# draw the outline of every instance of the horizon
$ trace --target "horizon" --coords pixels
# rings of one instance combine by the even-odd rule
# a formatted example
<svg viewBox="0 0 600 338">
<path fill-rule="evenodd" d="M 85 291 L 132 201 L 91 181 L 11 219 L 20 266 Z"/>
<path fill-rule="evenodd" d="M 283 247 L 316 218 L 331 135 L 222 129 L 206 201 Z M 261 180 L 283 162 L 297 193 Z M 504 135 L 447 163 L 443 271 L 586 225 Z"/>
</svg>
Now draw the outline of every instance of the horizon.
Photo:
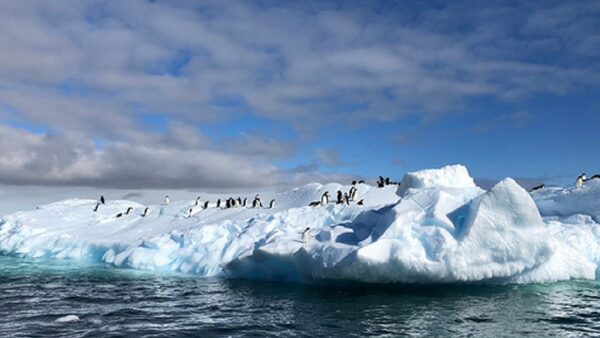
<svg viewBox="0 0 600 338">
<path fill-rule="evenodd" d="M 0 185 L 4 187 L 43 187 L 47 190 L 100 190 L 233 191 L 297 186 L 310 182 L 341 182 L 384 175 L 399 181 L 404 173 L 458 163 L 465 165 L 476 180 L 484 185 L 511 176 L 526 187 L 541 183 L 563 186 L 572 184 L 580 173 L 600 174 L 600 156 L 594 156 L 598 142 L 600 65 L 600 4 L 592 1 L 493 4 L 482 6 L 463 1 L 448 5 L 435 1 L 416 3 L 377 1 L 279 3 L 258 1 L 234 2 L 132 1 L 127 3 L 34 1 L 0 3 L 0 46 L 4 52 L 0 59 Z"/>
</svg>

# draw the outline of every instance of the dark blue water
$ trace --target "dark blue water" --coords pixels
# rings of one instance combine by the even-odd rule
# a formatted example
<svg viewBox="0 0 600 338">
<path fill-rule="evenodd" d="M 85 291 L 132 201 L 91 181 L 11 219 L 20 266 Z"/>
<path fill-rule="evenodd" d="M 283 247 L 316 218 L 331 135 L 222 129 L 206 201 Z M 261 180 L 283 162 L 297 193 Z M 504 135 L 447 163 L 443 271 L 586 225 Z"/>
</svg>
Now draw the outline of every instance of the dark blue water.
<svg viewBox="0 0 600 338">
<path fill-rule="evenodd" d="M 253 336 L 392 336 L 405 335 L 428 336 L 569 336 L 600 335 L 600 283 L 581 281 L 543 285 L 495 286 L 437 286 L 403 287 L 365 286 L 312 286 L 196 278 L 187 276 L 169 276 L 138 272 L 96 265 L 88 266 L 69 262 L 37 261 L 0 256 L 0 337 L 50 336 L 55 337 L 108 337 Z M 81 318 L 76 322 L 58 323 L 55 319 L 72 314 Z"/>
</svg>

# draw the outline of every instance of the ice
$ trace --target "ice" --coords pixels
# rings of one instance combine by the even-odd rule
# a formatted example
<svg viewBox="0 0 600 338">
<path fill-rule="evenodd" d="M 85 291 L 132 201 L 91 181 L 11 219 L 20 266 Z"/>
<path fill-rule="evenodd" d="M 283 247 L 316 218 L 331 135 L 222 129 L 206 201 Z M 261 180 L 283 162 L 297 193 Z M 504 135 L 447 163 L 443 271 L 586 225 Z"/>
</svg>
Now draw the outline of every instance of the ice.
<svg viewBox="0 0 600 338">
<path fill-rule="evenodd" d="M 216 209 L 213 201 L 209 210 L 194 206 L 194 200 L 172 201 L 169 205 L 151 205 L 147 217 L 140 216 L 146 206 L 126 200 L 110 200 L 94 213 L 95 200 L 67 200 L 42 206 L 35 210 L 15 213 L 4 217 L 0 224 L 0 251 L 5 254 L 109 263 L 121 267 L 156 271 L 177 272 L 197 275 L 309 283 L 348 281 L 375 283 L 511 283 L 548 282 L 578 278 L 596 279 L 600 259 L 600 228 L 598 224 L 600 185 L 591 181 L 579 190 L 558 188 L 546 189 L 530 195 L 512 179 L 503 180 L 487 191 L 478 188 L 464 166 L 457 165 L 405 174 L 399 189 L 394 184 L 380 188 L 358 183 L 358 200 L 364 200 L 364 204 L 337 205 L 334 198 L 338 190 L 347 192 L 351 186 L 332 183 L 325 185 L 314 183 L 270 196 L 261 196 L 266 206 L 272 196 L 278 201 L 275 208 L 244 208 Z M 308 207 L 310 202 L 319 200 L 325 190 L 332 196 L 328 206 Z M 304 243 L 302 233 L 310 227 L 308 239 Z M 118 218 L 130 206 L 134 212 Z M 189 208 L 194 208 L 193 217 L 188 217 Z"/>
<path fill-rule="evenodd" d="M 74 315 L 66 315 L 55 320 L 55 321 L 60 323 L 75 322 L 80 320 L 80 318 L 78 316 Z"/>
</svg>

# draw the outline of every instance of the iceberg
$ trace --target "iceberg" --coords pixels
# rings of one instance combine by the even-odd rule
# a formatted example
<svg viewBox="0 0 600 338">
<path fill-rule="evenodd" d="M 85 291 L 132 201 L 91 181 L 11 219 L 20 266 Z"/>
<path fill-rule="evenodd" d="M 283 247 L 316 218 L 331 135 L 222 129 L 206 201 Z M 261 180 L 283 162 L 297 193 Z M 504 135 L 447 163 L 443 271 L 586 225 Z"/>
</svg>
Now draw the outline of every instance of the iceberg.
<svg viewBox="0 0 600 338">
<path fill-rule="evenodd" d="M 227 278 L 242 278 L 301 283 L 355 282 L 370 283 L 516 283 L 549 282 L 572 279 L 594 279 L 600 272 L 600 229 L 598 225 L 600 186 L 592 181 L 580 190 L 553 188 L 529 194 L 512 179 L 504 179 L 487 191 L 478 188 L 464 166 L 454 165 L 408 173 L 403 177 L 400 187 L 393 185 L 378 188 L 365 184 L 357 184 L 358 200 L 364 200 L 364 206 L 355 203 L 308 207 L 309 202 L 318 200 L 324 192 L 348 191 L 351 186 L 334 183 L 326 184 L 313 183 L 274 195 L 277 201 L 276 208 L 202 208 L 194 205 L 196 201 L 174 201 L 167 205 L 151 205 L 147 216 L 142 217 L 144 205 L 124 200 L 109 201 L 94 212 L 96 201 L 73 199 L 40 206 L 36 210 L 17 212 L 0 219 L 0 254 L 109 263 L 119 267 Z M 114 216 L 131 207 L 133 212 L 118 218 Z M 302 237 L 306 228 L 310 236 Z M 189 208 L 195 209 L 189 218 Z"/>
</svg>

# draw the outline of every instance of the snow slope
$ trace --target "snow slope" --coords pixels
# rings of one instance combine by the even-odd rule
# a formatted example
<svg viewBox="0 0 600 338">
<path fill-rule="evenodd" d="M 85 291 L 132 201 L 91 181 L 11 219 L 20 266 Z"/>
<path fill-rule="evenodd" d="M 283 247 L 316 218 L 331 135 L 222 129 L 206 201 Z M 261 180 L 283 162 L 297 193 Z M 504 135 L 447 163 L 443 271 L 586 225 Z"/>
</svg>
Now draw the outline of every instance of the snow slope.
<svg viewBox="0 0 600 338">
<path fill-rule="evenodd" d="M 359 183 L 357 200 L 364 199 L 365 205 L 335 205 L 336 190 L 348 191 L 351 186 L 311 184 L 278 194 L 276 208 L 240 208 L 224 209 L 195 207 L 192 218 L 186 217 L 195 201 L 179 201 L 166 205 L 151 205 L 148 216 L 140 217 L 145 206 L 129 201 L 108 201 L 97 213 L 93 212 L 96 200 L 68 200 L 42 206 L 37 209 L 5 216 L 0 222 L 0 253 L 26 256 L 97 261 L 130 268 L 160 271 L 174 271 L 199 275 L 314 283 L 331 280 L 394 283 L 451 282 L 542 282 L 580 278 L 596 278 L 600 261 L 600 230 L 597 223 L 598 206 L 592 196 L 600 196 L 600 187 L 585 186 L 585 192 L 570 193 L 570 202 L 550 202 L 567 192 L 556 189 L 533 194 L 535 200 L 512 179 L 505 179 L 486 192 L 476 186 L 465 167 L 458 165 L 406 174 L 400 186 L 374 187 Z M 308 207 L 308 203 L 319 200 L 324 191 L 329 191 L 333 201 L 327 206 Z M 120 218 L 114 216 L 131 206 L 135 211 Z M 590 201 L 583 209 L 574 208 L 579 199 Z M 302 233 L 309 226 L 309 241 L 303 242 Z M 573 202 L 571 207 L 557 207 Z"/>
</svg>

